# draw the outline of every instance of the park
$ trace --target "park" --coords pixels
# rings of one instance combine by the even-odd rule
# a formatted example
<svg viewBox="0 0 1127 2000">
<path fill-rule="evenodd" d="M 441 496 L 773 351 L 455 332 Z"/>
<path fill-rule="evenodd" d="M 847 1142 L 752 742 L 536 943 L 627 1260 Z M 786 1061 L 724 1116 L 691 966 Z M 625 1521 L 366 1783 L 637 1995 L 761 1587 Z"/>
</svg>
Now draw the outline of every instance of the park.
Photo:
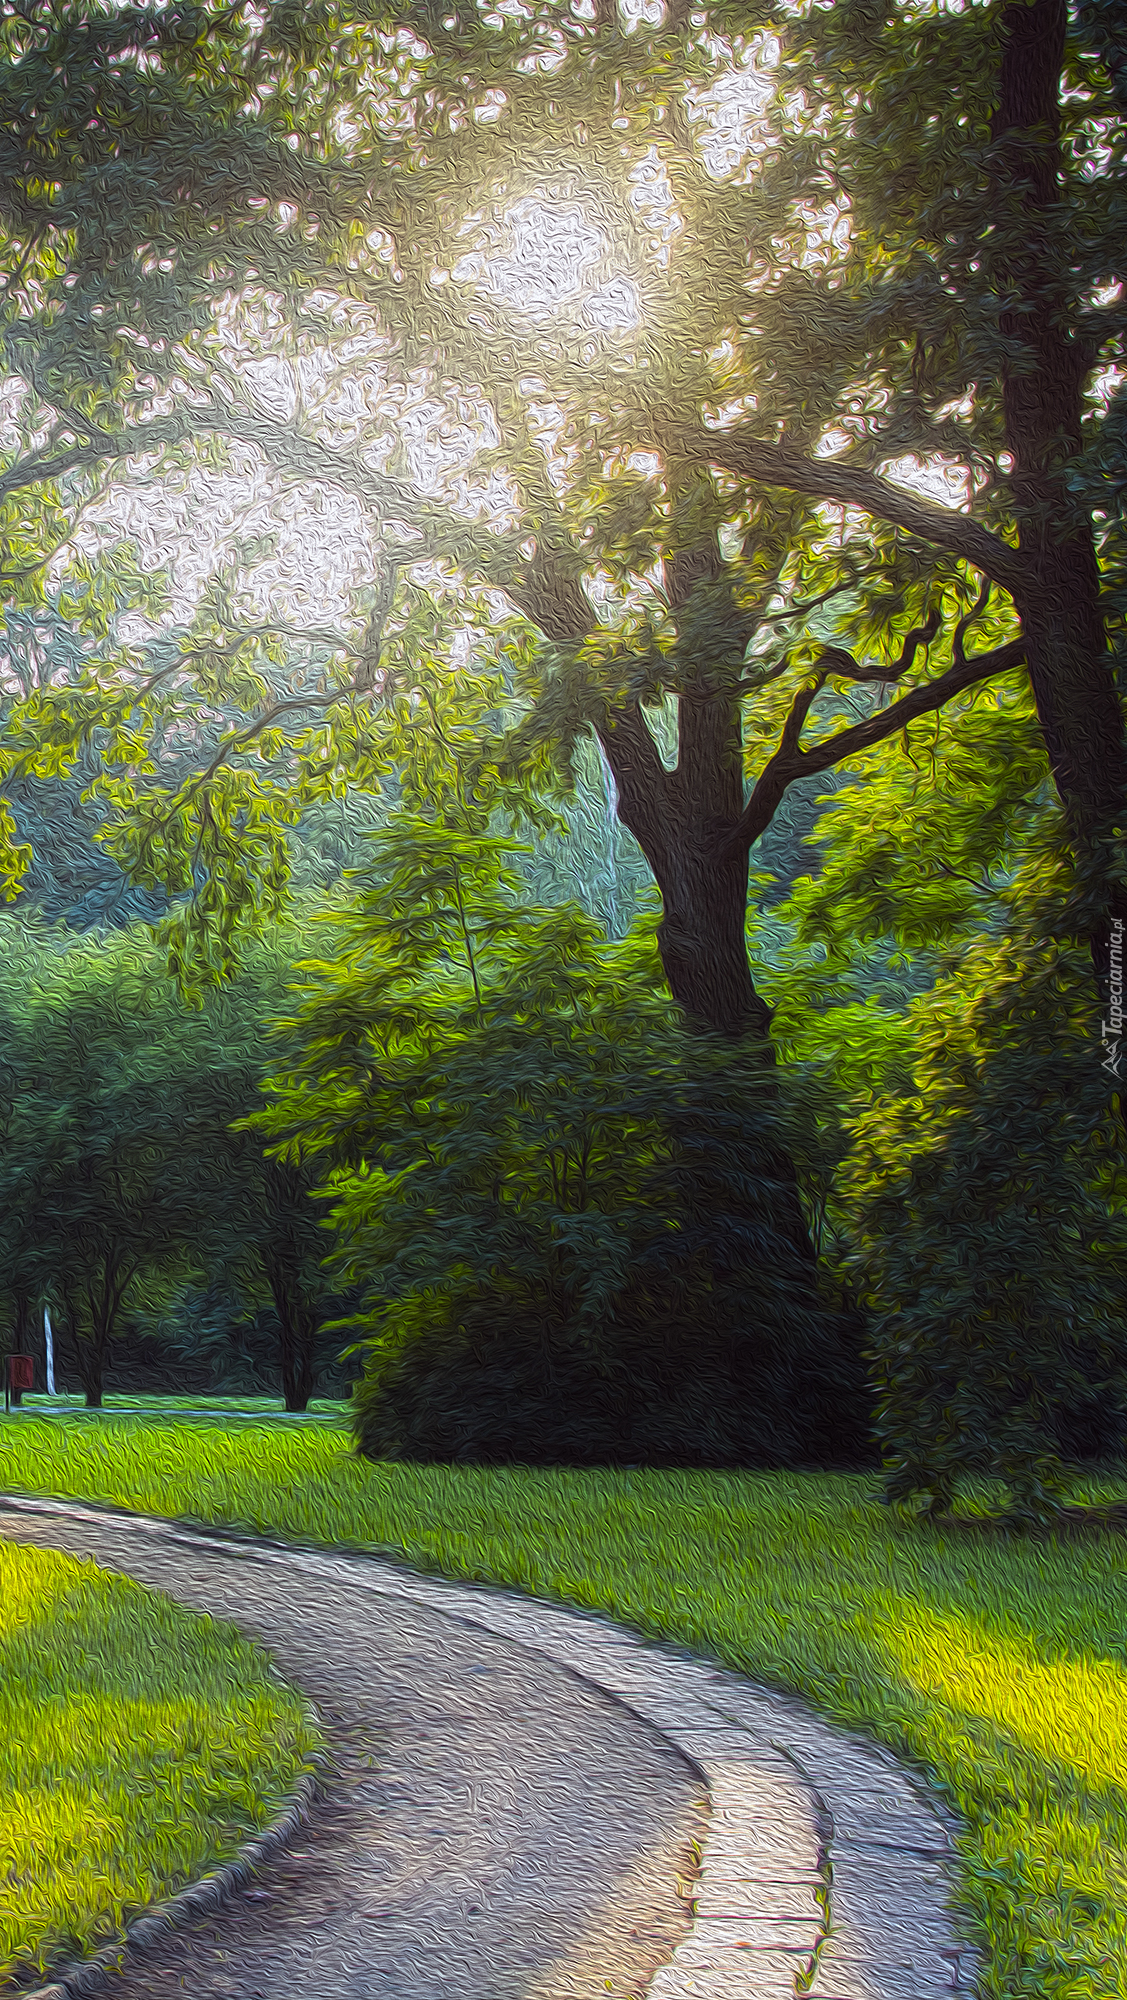
<svg viewBox="0 0 1127 2000">
<path fill-rule="evenodd" d="M 1127 1101 L 1122 942 L 1127 916 L 1127 40 L 1104 0 L 328 0 L 56 0 L 0 8 L 0 1470 L 0 1994 L 424 2000 L 639 2000 L 1120 2000 L 1127 1991 Z"/>
</svg>

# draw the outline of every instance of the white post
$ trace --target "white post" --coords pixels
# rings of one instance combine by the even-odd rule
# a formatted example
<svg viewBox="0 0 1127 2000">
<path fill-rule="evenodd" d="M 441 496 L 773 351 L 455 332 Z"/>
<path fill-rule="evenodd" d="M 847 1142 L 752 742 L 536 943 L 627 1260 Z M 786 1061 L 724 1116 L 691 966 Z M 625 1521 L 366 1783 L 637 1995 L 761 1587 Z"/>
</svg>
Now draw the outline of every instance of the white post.
<svg viewBox="0 0 1127 2000">
<path fill-rule="evenodd" d="M 44 1306 L 44 1328 L 46 1348 L 46 1368 L 47 1394 L 52 1397 L 56 1394 L 54 1377 L 53 1356 L 53 1335 L 48 1307 Z"/>
</svg>

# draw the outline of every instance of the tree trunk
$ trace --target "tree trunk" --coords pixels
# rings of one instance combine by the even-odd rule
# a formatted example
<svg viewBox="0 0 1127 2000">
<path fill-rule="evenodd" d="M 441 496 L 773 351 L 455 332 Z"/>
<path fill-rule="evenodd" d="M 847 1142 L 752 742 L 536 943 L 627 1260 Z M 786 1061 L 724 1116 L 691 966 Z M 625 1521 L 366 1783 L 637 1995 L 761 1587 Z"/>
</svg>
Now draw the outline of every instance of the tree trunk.
<svg viewBox="0 0 1127 2000">
<path fill-rule="evenodd" d="M 609 715 L 599 734 L 616 786 L 618 817 L 638 841 L 662 896 L 663 912 L 657 942 L 670 992 L 691 1028 L 743 1043 L 749 1064 L 768 1073 L 768 1095 L 777 1099 L 774 1047 L 770 1035 L 771 1009 L 755 988 L 747 955 L 746 930 L 749 859 L 746 848 L 731 853 L 731 836 L 743 811 L 740 695 L 737 678 L 730 675 L 695 687 L 680 700 L 677 769 L 666 773 L 638 707 Z M 813 1270 L 817 1264 L 793 1159 L 780 1147 L 771 1156 L 771 1167 L 783 1190 L 781 1221 L 798 1255 Z"/>
<path fill-rule="evenodd" d="M 99 1277 L 88 1281 L 85 1288 L 90 1330 L 88 1337 L 83 1331 L 81 1320 L 71 1297 L 66 1296 L 68 1319 L 87 1408 L 102 1408 L 103 1402 L 105 1369 L 119 1312 L 126 1292 L 135 1274 L 136 1266 L 120 1260 L 116 1253 L 109 1253 L 103 1259 Z"/>
<path fill-rule="evenodd" d="M 13 1326 L 14 1353 L 28 1354 L 32 1352 L 33 1335 L 32 1331 L 33 1319 L 31 1300 L 25 1292 L 20 1291 L 15 1294 Z M 14 1385 L 10 1389 L 10 1400 L 12 1407 L 20 1407 L 22 1403 L 22 1390 Z"/>
<path fill-rule="evenodd" d="M 1078 859 L 1098 861 L 1099 845 L 1127 815 L 1127 736 L 1107 645 L 1094 536 L 1089 522 L 1079 517 L 1066 485 L 1066 467 L 1082 448 L 1083 387 L 1096 356 L 1071 330 L 1076 303 L 1069 293 L 1057 236 L 1061 226 L 1060 96 L 1067 21 L 1066 0 L 1035 0 L 1006 7 L 993 138 L 999 149 L 999 192 L 1021 184 L 1020 247 L 1009 250 L 998 267 L 999 288 L 1015 300 L 999 315 L 999 332 L 1023 351 L 1002 365 L 1002 401 L 1020 546 L 1032 581 L 1020 604 L 1031 688 L 1059 797 L 1067 813 Z M 1112 927 L 1116 918 L 1127 923 L 1127 898 L 1112 886 L 1089 942 L 1106 1021 L 1109 1013 Z"/>
<path fill-rule="evenodd" d="M 68 1315 L 78 1370 L 84 1393 L 86 1409 L 100 1409 L 103 1405 L 104 1381 L 106 1354 L 105 1343 L 99 1338 L 98 1319 L 93 1306 L 92 1287 L 87 1289 L 90 1300 L 91 1333 L 88 1337 L 82 1330 L 78 1314 L 72 1303 L 68 1300 Z"/>
<path fill-rule="evenodd" d="M 690 833 L 671 840 L 665 862 L 655 872 L 664 907 L 657 935 L 661 959 L 672 996 L 690 1020 L 726 1037 L 748 1038 L 753 1059 L 773 1063 L 774 1053 L 770 1038 L 771 1010 L 753 984 L 746 944 L 748 861 L 746 854 L 719 861 L 700 838 Z"/>
<path fill-rule="evenodd" d="M 754 987 L 748 958 L 745 932 L 748 864 L 745 856 L 741 864 L 706 862 L 681 868 L 669 890 L 660 882 L 665 913 L 658 931 L 659 950 L 672 996 L 684 1012 L 688 1025 L 741 1043 L 749 1065 L 768 1074 L 768 1097 L 777 1103 L 776 1054 L 770 1032 L 771 1008 Z M 769 1152 L 770 1168 L 782 1187 L 780 1219 L 787 1237 L 803 1262 L 816 1267 L 817 1257 L 801 1197 L 800 1185 L 793 1158 L 778 1146 Z"/>
<path fill-rule="evenodd" d="M 267 1275 L 280 1326 L 280 1365 L 285 1413 L 300 1414 L 306 1411 L 314 1387 L 313 1343 L 319 1321 L 305 1300 L 299 1278 L 281 1258 L 271 1258 L 267 1265 Z"/>
<path fill-rule="evenodd" d="M 741 1043 L 748 1064 L 768 1075 L 767 1097 L 777 1103 L 776 1054 L 770 1031 L 772 1010 L 755 988 L 748 957 L 746 933 L 749 862 L 746 854 L 726 855 L 720 851 L 729 829 L 726 825 L 707 839 L 697 828 L 686 829 L 673 828 L 662 852 L 651 861 L 663 900 L 663 915 L 657 935 L 661 960 L 672 997 L 684 1013 L 689 1028 Z M 770 1151 L 769 1164 L 782 1189 L 780 1219 L 788 1239 L 803 1262 L 815 1268 L 817 1258 L 803 1206 L 797 1172 L 791 1156 L 780 1146 Z"/>
</svg>

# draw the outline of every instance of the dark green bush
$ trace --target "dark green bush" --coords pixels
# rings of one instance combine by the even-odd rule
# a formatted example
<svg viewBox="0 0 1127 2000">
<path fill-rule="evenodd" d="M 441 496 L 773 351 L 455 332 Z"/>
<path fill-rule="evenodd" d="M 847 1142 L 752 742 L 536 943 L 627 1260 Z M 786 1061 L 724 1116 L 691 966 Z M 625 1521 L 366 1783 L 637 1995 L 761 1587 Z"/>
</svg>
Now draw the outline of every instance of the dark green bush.
<svg viewBox="0 0 1127 2000">
<path fill-rule="evenodd" d="M 606 1329 L 597 1360 L 573 1330 L 556 1321 L 524 1319 L 484 1299 L 412 1339 L 385 1370 L 369 1370 L 355 1391 L 358 1448 L 366 1458 L 437 1462 L 841 1469 L 876 1465 L 871 1403 L 858 1330 L 842 1316 L 809 1314 L 798 1340 L 794 1328 L 757 1322 L 749 1287 L 741 1328 L 717 1326 L 716 1299 L 701 1291 L 695 1320 L 661 1317 L 656 1303 L 638 1299 Z"/>
<path fill-rule="evenodd" d="M 916 1006 L 920 1041 L 912 1093 L 878 1105 L 854 1125 L 856 1145 L 840 1181 L 851 1246 L 848 1260 L 870 1312 L 878 1417 L 889 1501 L 922 1500 L 929 1511 L 944 1511 L 966 1476 L 998 1476 L 1008 1484 L 1016 1513 L 1047 1518 L 1061 1505 L 1069 1464 L 1121 1450 L 1127 1401 L 1127 1223 L 1119 1181 L 1122 1146 L 1104 1073 L 1087 956 L 1082 947 L 1046 938 L 1033 927 L 1022 936 L 976 944 L 961 967 Z"/>
</svg>

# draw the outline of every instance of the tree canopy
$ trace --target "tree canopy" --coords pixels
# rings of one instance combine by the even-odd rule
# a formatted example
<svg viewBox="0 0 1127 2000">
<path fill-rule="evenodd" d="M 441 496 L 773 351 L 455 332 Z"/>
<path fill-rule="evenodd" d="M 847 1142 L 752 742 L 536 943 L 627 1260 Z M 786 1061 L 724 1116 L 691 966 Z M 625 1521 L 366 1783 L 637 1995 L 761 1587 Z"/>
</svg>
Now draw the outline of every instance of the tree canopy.
<svg viewBox="0 0 1127 2000">
<path fill-rule="evenodd" d="M 1051 771 L 1082 857 L 1101 854 L 1123 800 L 1122 726 L 1106 640 L 1120 613 L 1100 582 L 1118 550 L 1115 426 L 1089 395 L 1121 347 L 1122 126 L 1101 9 L 1070 27 L 1060 0 L 1034 6 L 873 10 L 665 10 L 657 23 L 569 5 L 471 16 L 284 7 L 151 29 L 112 17 L 139 91 L 153 75 L 168 131 L 223 130 L 224 200 L 179 203 L 171 254 L 131 277 L 149 345 L 106 333 L 118 373 L 85 428 L 74 415 L 84 348 L 65 314 L 89 310 L 98 284 L 78 236 L 50 235 L 58 307 L 12 303 L 9 356 L 66 351 L 68 393 L 31 390 L 3 489 L 69 528 L 101 465 L 191 466 L 243 452 L 285 491 L 316 485 L 358 539 L 351 612 L 334 631 L 245 616 L 252 551 L 222 571 L 179 636 L 176 667 L 117 655 L 27 716 L 58 740 L 105 728 L 131 748 L 129 773 L 107 771 L 122 858 L 138 880 L 183 895 L 221 933 L 275 897 L 287 864 L 278 828 L 300 799 L 374 781 L 385 700 L 409 685 L 424 641 L 445 649 L 467 625 L 509 661 L 514 767 L 542 778 L 592 728 L 614 774 L 620 819 L 636 836 L 663 894 L 662 958 L 671 989 L 689 1012 L 732 1031 L 767 1027 L 742 954 L 747 856 L 789 785 L 851 757 L 982 682 L 1027 673 Z M 221 719 L 199 770 L 176 791 L 143 754 L 160 716 L 197 724 L 202 706 Z M 945 465 L 962 492 L 947 505 L 903 482 L 910 464 Z M 676 764 L 667 769 L 647 721 L 671 697 L 677 704 Z M 190 303 L 159 333 L 164 285 Z M 148 159 L 139 140 L 120 155 L 123 182 Z M 96 174 L 85 138 L 68 170 Z M 145 211 L 123 195 L 126 236 Z"/>
</svg>

